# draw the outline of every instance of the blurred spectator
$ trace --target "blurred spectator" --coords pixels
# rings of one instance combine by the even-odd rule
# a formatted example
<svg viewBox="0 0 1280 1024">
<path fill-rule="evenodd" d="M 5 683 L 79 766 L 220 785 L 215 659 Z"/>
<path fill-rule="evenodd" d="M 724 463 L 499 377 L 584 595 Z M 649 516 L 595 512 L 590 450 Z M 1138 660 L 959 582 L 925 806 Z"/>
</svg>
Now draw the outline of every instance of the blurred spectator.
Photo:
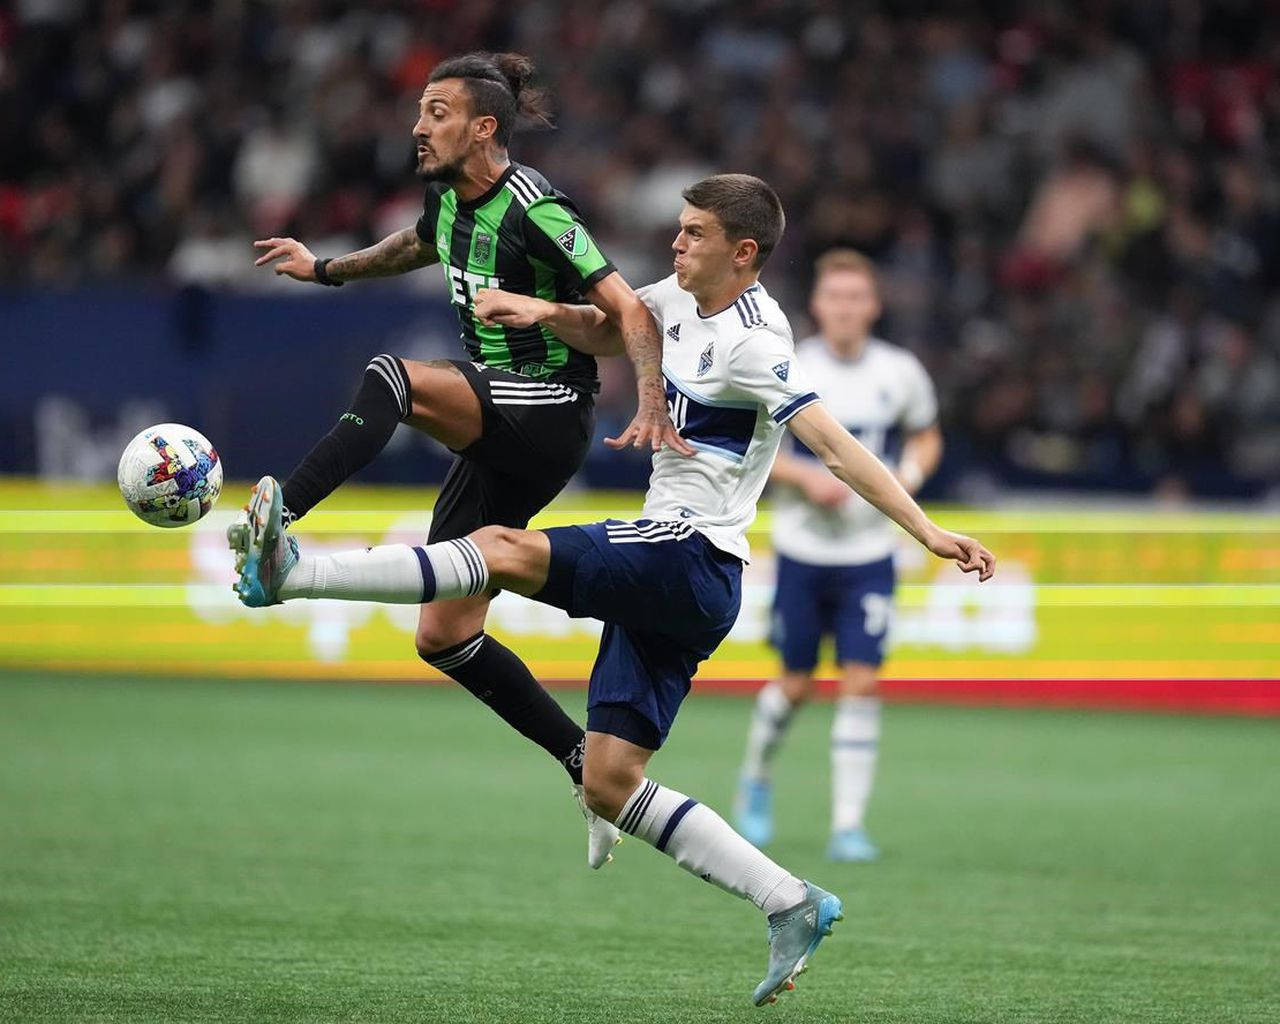
<svg viewBox="0 0 1280 1024">
<path fill-rule="evenodd" d="M 616 262 L 637 283 L 663 275 L 681 186 L 715 169 L 751 170 L 774 183 L 788 208 L 788 233 L 764 276 L 802 328 L 811 259 L 833 243 L 858 246 L 884 265 L 886 332 L 924 358 L 938 385 L 961 471 L 1014 482 L 1152 488 L 1165 495 L 1244 493 L 1280 478 L 1280 216 L 1277 208 L 1280 21 L 1267 4 L 1161 0 L 1146 4 L 951 5 L 931 15 L 914 5 L 850 5 L 828 0 L 696 0 L 692 2 L 427 0 L 366 5 L 29 0 L 0 9 L 0 273 L 13 286 L 164 277 L 177 284 L 259 288 L 277 284 L 252 268 L 248 241 L 264 234 L 296 233 L 326 253 L 362 246 L 414 221 L 420 205 L 408 135 L 424 77 L 443 54 L 476 48 L 520 48 L 536 58 L 558 105 L 558 130 L 519 137 L 514 152 L 575 196 Z M 601 403 L 602 423 L 621 418 L 631 397 L 612 369 Z M 391 285 L 423 287 L 429 271 Z"/>
</svg>

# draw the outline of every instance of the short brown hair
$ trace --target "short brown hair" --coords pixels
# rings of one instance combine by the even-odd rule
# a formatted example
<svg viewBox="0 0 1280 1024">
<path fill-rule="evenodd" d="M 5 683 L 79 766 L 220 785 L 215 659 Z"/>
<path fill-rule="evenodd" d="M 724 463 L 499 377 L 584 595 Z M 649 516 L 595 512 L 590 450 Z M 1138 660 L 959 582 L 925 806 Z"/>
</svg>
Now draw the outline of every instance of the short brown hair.
<svg viewBox="0 0 1280 1024">
<path fill-rule="evenodd" d="M 880 291 L 879 275 L 875 263 L 865 255 L 851 248 L 833 248 L 825 252 L 816 259 L 814 266 L 814 281 L 815 285 L 828 273 L 841 271 L 859 273 L 867 277 L 872 283 L 878 296 Z"/>
<path fill-rule="evenodd" d="M 785 217 L 782 205 L 774 190 L 764 181 L 751 175 L 733 173 L 710 176 L 684 189 L 681 196 L 691 205 L 715 215 L 723 227 L 727 238 L 734 242 L 749 238 L 757 243 L 758 253 L 753 266 L 758 270 L 778 243 L 785 227 Z"/>
</svg>

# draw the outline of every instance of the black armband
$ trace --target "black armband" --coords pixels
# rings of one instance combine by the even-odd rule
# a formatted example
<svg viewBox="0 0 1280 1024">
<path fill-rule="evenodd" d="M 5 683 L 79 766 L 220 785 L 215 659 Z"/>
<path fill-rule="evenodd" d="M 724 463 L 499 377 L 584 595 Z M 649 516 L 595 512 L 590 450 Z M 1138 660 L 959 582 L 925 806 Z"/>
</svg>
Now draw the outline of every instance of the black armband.
<svg viewBox="0 0 1280 1024">
<path fill-rule="evenodd" d="M 332 258 L 317 258 L 314 263 L 313 268 L 316 281 L 321 285 L 333 287 L 341 287 L 344 282 L 329 277 L 327 270 L 327 265 L 331 262 Z"/>
</svg>

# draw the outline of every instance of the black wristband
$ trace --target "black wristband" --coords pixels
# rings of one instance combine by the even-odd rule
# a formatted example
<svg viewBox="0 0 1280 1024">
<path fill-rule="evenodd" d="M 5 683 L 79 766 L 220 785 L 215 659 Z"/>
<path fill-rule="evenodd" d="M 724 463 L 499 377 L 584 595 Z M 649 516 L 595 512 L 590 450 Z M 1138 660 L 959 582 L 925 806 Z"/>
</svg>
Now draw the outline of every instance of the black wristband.
<svg viewBox="0 0 1280 1024">
<path fill-rule="evenodd" d="M 313 269 L 316 280 L 321 285 L 333 287 L 341 287 L 344 282 L 330 278 L 327 272 L 327 266 L 331 261 L 332 258 L 317 258 L 314 263 Z"/>
</svg>

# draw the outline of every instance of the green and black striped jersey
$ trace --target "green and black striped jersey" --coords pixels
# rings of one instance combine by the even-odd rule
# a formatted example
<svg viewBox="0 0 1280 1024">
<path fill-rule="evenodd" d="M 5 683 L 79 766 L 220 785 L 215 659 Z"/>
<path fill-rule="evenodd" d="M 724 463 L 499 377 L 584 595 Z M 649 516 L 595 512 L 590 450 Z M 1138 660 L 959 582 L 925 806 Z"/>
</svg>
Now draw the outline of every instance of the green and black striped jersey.
<svg viewBox="0 0 1280 1024">
<path fill-rule="evenodd" d="M 420 238 L 437 251 L 460 322 L 462 340 L 472 361 L 589 391 L 598 390 L 595 358 L 574 350 L 541 324 L 525 328 L 482 325 L 473 314 L 473 291 L 489 286 L 556 301 L 582 301 L 582 293 L 615 270 L 600 250 L 582 222 L 572 201 L 553 188 L 537 170 L 512 163 L 489 190 L 473 201 L 461 202 L 453 189 L 435 181 L 427 187 L 423 214 L 415 227 Z"/>
</svg>

